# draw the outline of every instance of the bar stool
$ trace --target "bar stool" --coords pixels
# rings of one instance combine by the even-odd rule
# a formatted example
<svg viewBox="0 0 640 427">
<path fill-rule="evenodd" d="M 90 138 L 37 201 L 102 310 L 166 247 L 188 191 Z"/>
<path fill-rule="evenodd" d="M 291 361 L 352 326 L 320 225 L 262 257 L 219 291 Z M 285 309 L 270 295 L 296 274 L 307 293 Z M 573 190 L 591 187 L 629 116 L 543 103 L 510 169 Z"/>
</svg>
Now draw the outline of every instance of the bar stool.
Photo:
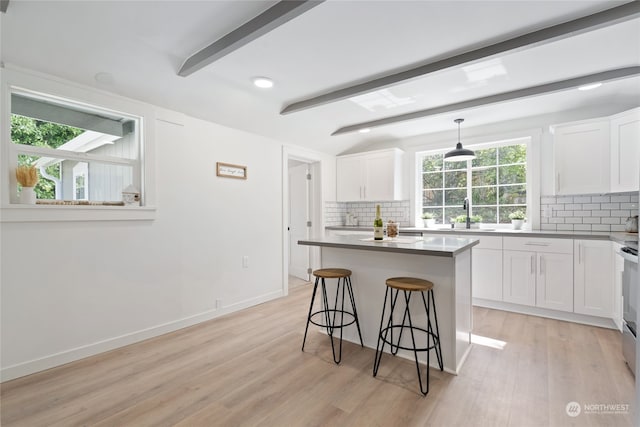
<svg viewBox="0 0 640 427">
<path fill-rule="evenodd" d="M 313 271 L 313 275 L 316 277 L 306 325 L 302 348 L 304 350 L 309 323 L 322 327 L 325 327 L 330 338 L 331 342 L 333 357 L 336 364 L 340 364 L 342 352 L 342 329 L 354 323 L 356 324 L 357 329 L 362 347 L 363 343 L 351 282 L 351 271 L 347 269 L 333 268 L 324 268 Z M 331 308 L 327 294 L 325 279 L 337 279 L 337 283 L 334 306 Z M 322 309 L 317 311 L 313 312 L 313 307 L 319 283 L 321 287 Z M 337 356 L 333 338 L 335 328 L 340 330 L 340 337 L 339 352 Z M 345 311 L 345 290 L 347 291 L 352 311 Z M 312 318 L 319 315 L 321 316 L 321 320 L 316 321 Z M 340 316 L 339 323 L 336 322 L 336 317 L 339 312 Z M 345 323 L 345 315 L 348 316 Z M 337 307 L 340 301 L 340 308 Z"/>
<path fill-rule="evenodd" d="M 386 289 L 379 334 L 373 370 L 373 376 L 377 376 L 385 344 L 389 344 L 391 352 L 394 356 L 400 349 L 413 351 L 415 359 L 420 389 L 424 396 L 429 392 L 429 368 L 430 360 L 429 356 L 431 348 L 435 350 L 439 368 L 443 371 L 443 365 L 435 303 L 433 292 L 433 283 L 423 279 L 407 277 L 395 277 L 386 280 Z M 426 329 L 414 325 L 412 319 L 409 306 L 412 294 L 419 291 L 423 301 L 426 317 Z M 394 312 L 400 291 L 404 292 L 405 308 L 401 324 L 395 324 L 393 320 Z M 426 385 L 424 389 L 418 358 L 418 352 L 427 352 Z M 406 328 L 411 332 L 411 347 L 401 345 L 402 334 Z M 416 331 L 427 337 L 426 347 L 416 347 Z M 390 311 L 386 326 L 384 326 L 384 322 L 388 299 L 390 303 Z M 433 327 L 430 316 L 431 306 L 433 310 L 433 316 L 435 327 Z M 398 333 L 398 338 L 394 343 L 394 328 Z M 427 292 L 427 298 L 425 298 L 425 292 Z M 408 325 L 404 324 L 408 321 Z"/>
</svg>

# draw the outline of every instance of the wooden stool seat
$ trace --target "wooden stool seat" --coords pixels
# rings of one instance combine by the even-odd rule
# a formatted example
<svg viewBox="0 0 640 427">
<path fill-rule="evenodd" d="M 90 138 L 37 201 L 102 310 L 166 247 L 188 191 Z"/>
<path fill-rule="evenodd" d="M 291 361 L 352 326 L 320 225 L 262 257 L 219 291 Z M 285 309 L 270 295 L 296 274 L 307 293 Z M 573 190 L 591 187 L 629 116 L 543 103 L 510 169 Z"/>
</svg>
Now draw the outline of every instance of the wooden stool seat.
<svg viewBox="0 0 640 427">
<path fill-rule="evenodd" d="M 351 276 L 352 273 L 351 270 L 338 268 L 326 268 L 322 269 L 318 269 L 313 271 L 313 275 L 317 277 L 324 278 L 332 278 L 330 279 L 339 278 L 343 278 Z"/>
<path fill-rule="evenodd" d="M 393 288 L 400 290 L 407 291 L 428 291 L 433 289 L 434 285 L 432 282 L 423 279 L 410 277 L 394 277 L 386 280 L 386 285 Z"/>
</svg>

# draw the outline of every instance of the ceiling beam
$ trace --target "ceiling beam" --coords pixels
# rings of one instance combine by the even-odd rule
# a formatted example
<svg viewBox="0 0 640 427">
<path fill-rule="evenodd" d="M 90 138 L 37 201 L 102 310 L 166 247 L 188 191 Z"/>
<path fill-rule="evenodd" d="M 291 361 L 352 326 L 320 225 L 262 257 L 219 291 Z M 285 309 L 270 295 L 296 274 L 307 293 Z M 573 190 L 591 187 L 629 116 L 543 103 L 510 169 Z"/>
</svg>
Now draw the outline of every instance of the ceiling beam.
<svg viewBox="0 0 640 427">
<path fill-rule="evenodd" d="M 548 27 L 513 38 L 464 53 L 421 65 L 417 67 L 384 76 L 292 103 L 282 108 L 281 115 L 304 110 L 335 102 L 394 85 L 408 80 L 476 61 L 507 52 L 511 52 L 533 47 L 591 31 L 596 29 L 637 18 L 640 14 L 640 1 L 634 1 L 622 5 L 570 21 Z"/>
<path fill-rule="evenodd" d="M 640 66 L 632 66 L 578 77 L 530 87 L 460 102 L 403 114 L 351 125 L 340 128 L 333 132 L 332 136 L 355 132 L 364 128 L 372 128 L 384 126 L 406 121 L 424 118 L 430 116 L 456 111 L 525 98 L 552 93 L 581 86 L 587 84 L 621 79 L 640 75 Z"/>
<path fill-rule="evenodd" d="M 177 74 L 186 77 L 195 72 L 256 39 L 304 13 L 325 1 L 326 0 L 286 0 L 277 3 L 262 13 L 186 59 Z"/>
<path fill-rule="evenodd" d="M 0 12 L 5 13 L 6 13 L 9 4 L 9 0 L 0 0 Z"/>
</svg>

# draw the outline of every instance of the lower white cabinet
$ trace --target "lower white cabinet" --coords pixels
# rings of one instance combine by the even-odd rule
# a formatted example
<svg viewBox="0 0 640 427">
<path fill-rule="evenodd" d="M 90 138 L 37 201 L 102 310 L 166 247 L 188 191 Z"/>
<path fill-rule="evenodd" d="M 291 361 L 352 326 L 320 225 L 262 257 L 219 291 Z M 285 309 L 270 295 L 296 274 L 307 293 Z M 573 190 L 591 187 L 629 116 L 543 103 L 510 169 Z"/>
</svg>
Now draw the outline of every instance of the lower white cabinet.
<svg viewBox="0 0 640 427">
<path fill-rule="evenodd" d="M 620 331 L 621 333 L 623 329 L 623 309 L 622 286 L 622 277 L 624 269 L 624 259 L 619 255 L 620 249 L 624 246 L 617 243 L 613 243 L 614 255 L 614 259 L 613 268 L 614 272 L 613 283 L 614 288 L 613 317 L 614 322 Z"/>
<path fill-rule="evenodd" d="M 574 294 L 574 311 L 577 313 L 601 317 L 614 318 L 614 254 L 612 245 L 610 241 L 587 240 L 574 240 L 574 265 L 575 271 Z"/>
<path fill-rule="evenodd" d="M 493 236 L 489 236 L 485 235 L 469 235 L 469 238 L 478 238 L 481 242 L 472 249 L 472 297 L 479 298 L 496 301 L 502 301 L 503 297 L 502 266 L 502 237 Z"/>
<path fill-rule="evenodd" d="M 536 297 L 536 306 L 561 311 L 572 312 L 574 304 L 573 297 L 573 270 L 572 268 L 573 256 L 570 254 L 544 253 L 538 253 L 537 258 Z"/>
<path fill-rule="evenodd" d="M 503 300 L 507 302 L 531 306 L 535 306 L 535 291 L 536 285 L 535 264 L 535 252 L 515 251 L 505 250 L 503 254 Z"/>
<path fill-rule="evenodd" d="M 573 268 L 572 241 L 564 239 L 515 238 L 505 239 L 503 257 L 503 301 L 518 304 L 569 312 L 573 312 Z"/>
</svg>

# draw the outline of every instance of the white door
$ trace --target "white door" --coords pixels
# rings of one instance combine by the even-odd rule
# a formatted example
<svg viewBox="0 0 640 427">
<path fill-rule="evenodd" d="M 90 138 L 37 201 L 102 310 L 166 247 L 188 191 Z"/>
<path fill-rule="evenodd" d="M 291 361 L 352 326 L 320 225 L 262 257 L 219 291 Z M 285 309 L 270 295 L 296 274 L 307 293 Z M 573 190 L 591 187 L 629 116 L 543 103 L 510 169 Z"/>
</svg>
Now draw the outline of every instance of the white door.
<svg viewBox="0 0 640 427">
<path fill-rule="evenodd" d="M 309 246 L 299 245 L 297 241 L 308 239 L 309 235 L 309 228 L 307 224 L 310 216 L 309 208 L 310 204 L 309 193 L 310 182 L 307 178 L 308 174 L 308 164 L 304 164 L 293 167 L 289 167 L 289 178 L 289 275 L 308 281 L 309 277 L 308 268 L 310 267 Z"/>
<path fill-rule="evenodd" d="M 573 256 L 570 254 L 548 253 L 538 253 L 537 258 L 537 267 L 538 273 L 536 281 L 536 305 L 540 307 L 569 312 L 573 312 L 574 295 L 573 294 Z"/>
<path fill-rule="evenodd" d="M 502 262 L 502 250 L 486 249 L 478 249 L 474 247 L 472 254 L 473 297 L 497 301 L 503 301 Z"/>
<path fill-rule="evenodd" d="M 535 288 L 536 272 L 535 268 L 536 260 L 536 252 L 512 251 L 505 250 L 503 253 L 503 265 L 504 269 L 503 282 L 503 301 L 524 305 L 535 306 Z"/>
<path fill-rule="evenodd" d="M 363 161 L 361 156 L 352 156 L 348 157 L 338 157 L 336 161 L 336 167 L 337 201 L 358 201 L 364 198 L 363 192 L 364 188 L 363 181 Z"/>
<path fill-rule="evenodd" d="M 614 262 L 611 242 L 607 241 L 585 240 L 575 240 L 574 261 L 575 278 L 574 303 L 574 309 L 576 313 L 609 318 L 613 318 L 614 294 Z"/>
</svg>

